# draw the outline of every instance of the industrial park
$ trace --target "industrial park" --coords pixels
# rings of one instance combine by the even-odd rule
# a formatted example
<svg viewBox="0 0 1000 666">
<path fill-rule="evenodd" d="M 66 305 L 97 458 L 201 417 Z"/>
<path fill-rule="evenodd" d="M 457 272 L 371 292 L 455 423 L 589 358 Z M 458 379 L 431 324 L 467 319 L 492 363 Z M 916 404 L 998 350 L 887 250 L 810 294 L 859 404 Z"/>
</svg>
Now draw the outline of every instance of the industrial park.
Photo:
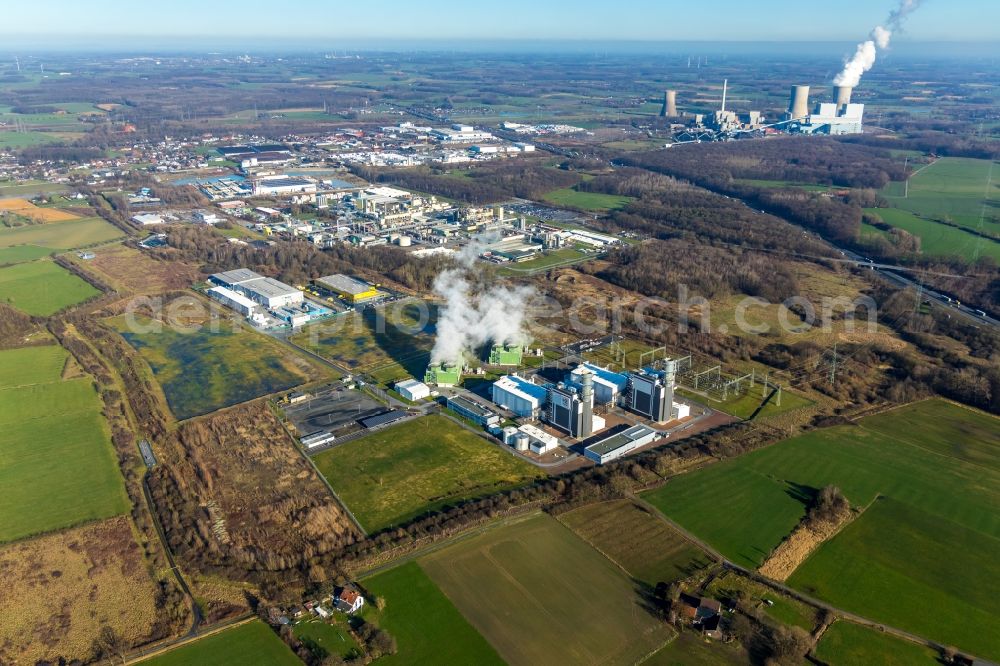
<svg viewBox="0 0 1000 666">
<path fill-rule="evenodd" d="M 293 666 L 623 664 L 967 666 L 1000 662 L 1000 523 L 988 509 L 1000 503 L 1000 75 L 995 65 L 1000 10 L 973 1 L 848 3 L 829 8 L 719 2 L 703 17 L 671 3 L 434 4 L 170 3 L 147 13 L 117 1 L 6 7 L 0 63 L 0 569 L 0 665 Z"/>
</svg>

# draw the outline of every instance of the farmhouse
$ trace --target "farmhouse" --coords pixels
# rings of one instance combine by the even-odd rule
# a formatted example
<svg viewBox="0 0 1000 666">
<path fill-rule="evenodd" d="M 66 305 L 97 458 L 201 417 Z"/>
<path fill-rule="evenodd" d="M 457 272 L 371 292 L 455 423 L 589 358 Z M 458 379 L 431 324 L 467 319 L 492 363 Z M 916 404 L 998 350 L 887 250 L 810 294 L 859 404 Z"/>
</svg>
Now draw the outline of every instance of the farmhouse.
<svg viewBox="0 0 1000 666">
<path fill-rule="evenodd" d="M 363 607 L 364 603 L 364 596 L 352 585 L 348 585 L 337 590 L 334 597 L 334 603 L 337 609 L 345 613 L 355 613 Z"/>
</svg>

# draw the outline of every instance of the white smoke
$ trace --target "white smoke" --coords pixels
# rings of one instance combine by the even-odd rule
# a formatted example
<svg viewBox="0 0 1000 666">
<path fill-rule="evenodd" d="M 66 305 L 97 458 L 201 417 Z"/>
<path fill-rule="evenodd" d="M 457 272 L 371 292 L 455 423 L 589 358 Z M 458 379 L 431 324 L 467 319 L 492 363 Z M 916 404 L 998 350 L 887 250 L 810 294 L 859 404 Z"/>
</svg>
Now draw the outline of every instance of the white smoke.
<svg viewBox="0 0 1000 666">
<path fill-rule="evenodd" d="M 869 35 L 869 39 L 859 44 L 853 56 L 845 62 L 844 68 L 834 79 L 834 85 L 855 87 L 859 84 L 862 76 L 874 66 L 879 51 L 889 48 L 893 31 L 898 31 L 907 17 L 920 6 L 922 0 L 900 0 L 899 6 L 891 12 L 886 22 L 887 27 L 880 25 L 875 27 Z"/>
<path fill-rule="evenodd" d="M 441 272 L 434 281 L 434 292 L 445 300 L 437 321 L 435 342 L 431 355 L 431 364 L 447 363 L 461 366 L 465 354 L 474 354 L 487 343 L 500 344 L 526 344 L 530 341 L 525 324 L 525 310 L 534 294 L 532 287 L 511 287 L 495 284 L 478 284 L 475 261 L 491 238 L 478 237 L 455 256 L 459 266 Z"/>
</svg>

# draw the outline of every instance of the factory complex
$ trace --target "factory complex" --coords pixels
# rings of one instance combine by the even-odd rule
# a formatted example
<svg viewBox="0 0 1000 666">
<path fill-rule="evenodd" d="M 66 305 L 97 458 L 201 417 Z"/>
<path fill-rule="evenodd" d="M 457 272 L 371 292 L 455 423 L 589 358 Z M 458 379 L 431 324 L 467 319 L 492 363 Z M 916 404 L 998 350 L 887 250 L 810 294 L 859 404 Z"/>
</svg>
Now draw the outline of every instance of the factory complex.
<svg viewBox="0 0 1000 666">
<path fill-rule="evenodd" d="M 209 281 L 213 286 L 207 289 L 207 295 L 245 317 L 256 326 L 267 328 L 283 326 L 297 327 L 332 314 L 331 309 L 321 304 L 306 299 L 303 291 L 274 279 L 266 277 L 246 268 L 241 268 L 211 275 Z"/>
</svg>

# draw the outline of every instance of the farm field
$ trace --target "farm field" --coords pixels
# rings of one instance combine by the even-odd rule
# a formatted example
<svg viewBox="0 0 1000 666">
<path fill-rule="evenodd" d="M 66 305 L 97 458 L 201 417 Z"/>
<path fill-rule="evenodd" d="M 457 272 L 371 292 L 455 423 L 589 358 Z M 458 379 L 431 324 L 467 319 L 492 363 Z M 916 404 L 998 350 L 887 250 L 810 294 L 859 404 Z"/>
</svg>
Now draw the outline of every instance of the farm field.
<svg viewBox="0 0 1000 666">
<path fill-rule="evenodd" d="M 877 208 L 864 211 L 877 216 L 885 223 L 904 230 L 921 238 L 921 254 L 934 256 L 955 255 L 970 259 L 980 256 L 986 256 L 1000 259 L 1000 242 L 980 237 L 966 231 L 917 216 L 910 211 L 890 208 Z M 866 233 L 881 233 L 881 229 L 873 228 Z"/>
<path fill-rule="evenodd" d="M 917 645 L 873 629 L 845 621 L 837 621 L 825 632 L 815 649 L 815 656 L 830 666 L 852 666 L 860 664 L 879 664 L 885 666 L 930 666 L 941 663 L 936 652 L 926 647 Z"/>
<path fill-rule="evenodd" d="M 0 182 L 0 197 L 21 196 L 32 196 L 45 193 L 66 191 L 69 186 L 59 183 L 52 183 L 44 181 L 16 181 L 4 180 Z"/>
<path fill-rule="evenodd" d="M 290 339 L 294 343 L 355 372 L 369 373 L 378 381 L 387 383 L 410 376 L 421 377 L 428 364 L 433 341 L 436 308 L 432 308 L 422 323 L 419 310 L 413 305 L 399 304 L 389 308 L 350 313 L 324 322 L 305 327 Z"/>
<path fill-rule="evenodd" d="M 136 543 L 127 517 L 121 516 L 0 547 L 0 577 L 4 582 L 4 591 L 0 598 L 0 611 L 5 619 L 0 624 L 0 664 L 58 663 L 61 656 L 67 662 L 86 659 L 92 648 L 93 640 L 102 625 L 110 626 L 130 644 L 149 638 L 158 614 L 155 602 L 158 586 L 150 577 L 140 548 Z"/>
<path fill-rule="evenodd" d="M 125 236 L 122 232 L 102 219 L 94 216 L 60 223 L 31 225 L 14 228 L 0 227 L 0 248 L 24 245 L 32 245 L 55 250 L 67 250 L 117 239 Z"/>
<path fill-rule="evenodd" d="M 0 148 L 11 149 L 18 149 L 31 147 L 56 142 L 79 139 L 84 135 L 80 132 L 47 132 L 30 130 L 24 132 L 4 131 L 0 131 Z"/>
<path fill-rule="evenodd" d="M 207 317 L 186 322 L 182 330 L 137 315 L 138 330 L 131 330 L 125 315 L 109 320 L 112 325 L 150 366 L 176 418 L 183 420 L 266 395 L 295 387 L 318 377 L 318 367 L 285 349 L 267 336 L 253 332 L 232 321 L 220 320 L 214 332 Z"/>
<path fill-rule="evenodd" d="M 532 465 L 493 445 L 443 416 L 431 415 L 386 428 L 316 455 L 312 460 L 367 531 L 376 531 L 455 501 L 493 493 L 523 484 L 544 474 Z"/>
<path fill-rule="evenodd" d="M 673 631 L 643 608 L 633 582 L 621 570 L 560 523 L 547 515 L 537 515 L 456 543 L 421 558 L 420 565 L 462 613 L 497 650 L 501 657 L 510 664 L 574 663 L 579 664 L 633 664 L 661 647 L 673 636 Z"/>
<path fill-rule="evenodd" d="M 261 621 L 256 619 L 243 624 L 205 637 L 183 646 L 139 662 L 146 666 L 186 666 L 192 664 L 204 664 L 214 666 L 242 666 L 246 664 L 252 664 L 264 666 L 298 666 L 302 663 L 285 643 Z"/>
<path fill-rule="evenodd" d="M 999 589 L 994 557 L 1000 535 L 1000 515 L 981 509 L 998 503 L 1000 484 L 996 442 L 1000 441 L 1000 420 L 935 398 L 864 419 L 853 425 L 819 430 L 682 477 L 647 495 L 649 501 L 739 564 L 755 568 L 799 521 L 813 493 L 827 484 L 838 485 L 855 507 L 871 507 L 811 556 L 790 578 L 790 584 L 843 608 L 995 659 L 1000 653 L 1000 631 L 984 632 L 972 627 L 997 627 Z M 923 613 L 929 604 L 941 613 Z"/>
<path fill-rule="evenodd" d="M 0 486 L 5 490 L 0 496 L 0 543 L 125 513 L 129 506 L 110 440 L 110 433 L 101 413 L 101 404 L 90 377 L 62 381 L 60 375 L 68 354 L 60 347 L 46 346 L 0 351 L 0 431 L 4 434 L 0 452 Z"/>
<path fill-rule="evenodd" d="M 0 268 L 0 299 L 29 315 L 48 316 L 71 305 L 79 303 L 101 293 L 88 283 L 51 261 L 41 260 Z"/>
<path fill-rule="evenodd" d="M 904 198 L 904 182 L 892 182 L 881 194 L 897 208 L 931 218 L 946 219 L 965 227 L 978 228 L 985 203 L 1000 201 L 1000 170 L 993 161 L 979 159 L 944 157 L 921 169 L 910 178 L 907 194 Z M 995 207 L 987 205 L 984 230 L 1000 234 L 1000 218 Z"/>
<path fill-rule="evenodd" d="M 32 245 L 16 245 L 18 246 L 4 247 L 0 248 L 0 266 L 10 265 L 39 259 L 51 255 L 54 250 Z"/>
<path fill-rule="evenodd" d="M 565 206 L 590 211 L 605 211 L 623 208 L 632 201 L 632 197 L 580 191 L 570 187 L 549 192 L 542 197 L 544 201 L 557 206 Z"/>
<path fill-rule="evenodd" d="M 624 500 L 588 505 L 560 515 L 558 519 L 569 527 L 579 536 L 622 567 L 635 578 L 652 587 L 659 582 L 670 582 L 686 578 L 710 564 L 711 560 L 699 549 L 691 544 L 659 518 L 633 502 Z"/>
<path fill-rule="evenodd" d="M 396 639 L 398 650 L 396 654 L 380 658 L 379 662 L 388 666 L 430 663 L 453 664 L 499 665 L 503 663 L 496 651 L 460 613 L 417 563 L 413 561 L 364 580 L 363 584 L 369 590 L 385 600 L 385 608 L 381 611 L 366 603 L 362 614 L 365 620 L 376 624 Z"/>
<path fill-rule="evenodd" d="M 79 219 L 77 215 L 57 208 L 36 206 L 25 198 L 0 198 L 0 220 L 4 214 L 12 214 L 26 219 L 36 223 L 45 223 L 69 221 Z"/>
</svg>

